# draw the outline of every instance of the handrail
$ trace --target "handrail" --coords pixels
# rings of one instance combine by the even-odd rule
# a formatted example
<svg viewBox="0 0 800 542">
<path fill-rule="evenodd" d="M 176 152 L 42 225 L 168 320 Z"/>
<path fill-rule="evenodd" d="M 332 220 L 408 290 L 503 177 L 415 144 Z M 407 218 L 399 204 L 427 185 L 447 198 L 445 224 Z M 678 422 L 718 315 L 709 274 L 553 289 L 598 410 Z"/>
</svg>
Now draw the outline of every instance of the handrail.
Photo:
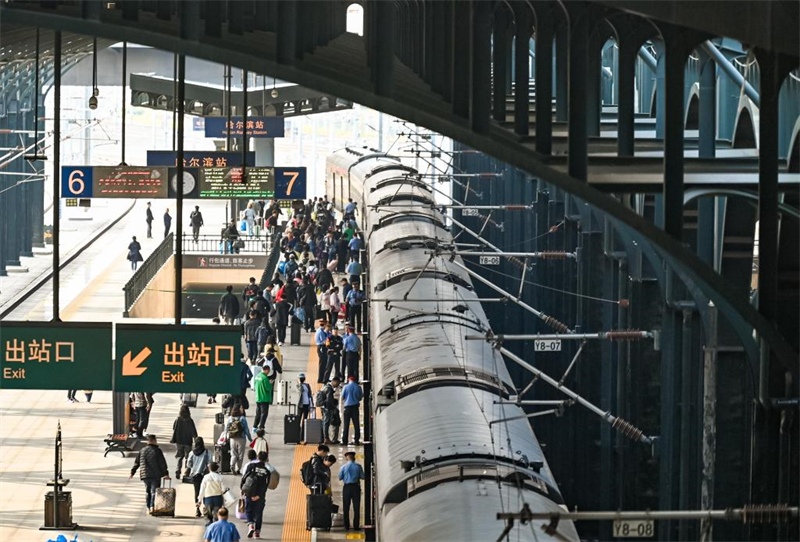
<svg viewBox="0 0 800 542">
<path fill-rule="evenodd" d="M 248 236 L 244 234 L 239 236 L 236 242 L 241 242 L 241 248 L 233 247 L 227 240 L 223 240 L 220 235 L 204 234 L 199 234 L 196 241 L 191 233 L 184 233 L 182 237 L 182 245 L 183 253 L 218 253 L 222 254 L 237 253 L 255 253 L 266 254 L 268 249 L 269 234 L 262 231 L 260 235 Z"/>
<path fill-rule="evenodd" d="M 129 312 L 137 300 L 144 292 L 148 285 L 173 254 L 174 238 L 174 233 L 169 233 L 148 258 L 142 264 L 135 272 L 123 288 L 125 295 L 125 305 L 123 315 L 125 317 L 129 317 Z"/>
</svg>

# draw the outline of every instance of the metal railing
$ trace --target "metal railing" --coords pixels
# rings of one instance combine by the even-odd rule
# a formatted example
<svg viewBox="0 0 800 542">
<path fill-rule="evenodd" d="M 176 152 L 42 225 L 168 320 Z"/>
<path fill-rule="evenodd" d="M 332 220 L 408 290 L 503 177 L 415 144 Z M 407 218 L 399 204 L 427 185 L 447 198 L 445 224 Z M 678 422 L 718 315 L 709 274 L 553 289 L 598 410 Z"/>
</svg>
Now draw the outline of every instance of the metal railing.
<svg viewBox="0 0 800 542">
<path fill-rule="evenodd" d="M 184 233 L 181 240 L 183 253 L 212 253 L 227 254 L 250 253 L 267 254 L 269 247 L 270 236 L 267 232 L 263 231 L 258 235 L 250 236 L 242 232 L 239 238 L 235 240 L 224 239 L 219 235 L 212 235 L 204 234 L 198 235 L 197 239 L 190 233 Z"/>
<path fill-rule="evenodd" d="M 147 286 L 173 254 L 174 238 L 174 233 L 169 233 L 152 253 L 139 267 L 123 288 L 125 295 L 125 305 L 123 315 L 125 317 L 129 317 L 129 312 L 133 305 L 144 292 Z"/>
<path fill-rule="evenodd" d="M 277 233 L 270 237 L 269 238 L 268 246 L 269 248 L 269 255 L 268 260 L 259 283 L 259 288 L 263 290 L 271 280 L 274 274 L 281 256 L 280 246 L 282 237 L 281 233 Z"/>
</svg>

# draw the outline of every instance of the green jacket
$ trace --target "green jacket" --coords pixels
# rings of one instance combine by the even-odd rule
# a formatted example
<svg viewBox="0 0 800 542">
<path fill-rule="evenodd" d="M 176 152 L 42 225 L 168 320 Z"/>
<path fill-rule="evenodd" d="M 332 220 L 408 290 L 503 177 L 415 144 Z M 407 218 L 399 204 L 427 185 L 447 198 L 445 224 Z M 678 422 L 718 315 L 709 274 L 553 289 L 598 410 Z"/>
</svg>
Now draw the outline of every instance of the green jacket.
<svg viewBox="0 0 800 542">
<path fill-rule="evenodd" d="M 255 390 L 256 402 L 261 402 L 272 403 L 274 383 L 269 379 L 268 375 L 261 371 L 255 378 Z"/>
</svg>

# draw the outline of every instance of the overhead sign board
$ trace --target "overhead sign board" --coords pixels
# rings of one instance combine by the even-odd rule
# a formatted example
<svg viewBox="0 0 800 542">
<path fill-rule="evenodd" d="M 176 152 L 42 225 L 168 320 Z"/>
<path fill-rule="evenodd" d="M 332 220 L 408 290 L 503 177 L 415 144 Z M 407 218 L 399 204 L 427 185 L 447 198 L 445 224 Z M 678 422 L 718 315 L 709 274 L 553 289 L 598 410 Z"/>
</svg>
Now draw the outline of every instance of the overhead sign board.
<svg viewBox="0 0 800 542">
<path fill-rule="evenodd" d="M 194 167 L 198 168 L 203 167 L 237 167 L 242 165 L 242 152 L 193 151 L 184 151 L 184 158 L 183 162 L 185 167 Z M 173 151 L 147 150 L 147 166 L 177 166 L 177 153 Z M 247 166 L 255 166 L 255 152 L 247 151 Z"/>
<path fill-rule="evenodd" d="M 307 194 L 307 173 L 305 167 L 246 167 L 243 178 L 241 166 L 187 167 L 183 171 L 183 194 L 186 199 L 207 198 L 228 199 L 232 198 L 265 199 L 305 199 Z M 174 199 L 177 194 L 177 168 L 173 166 L 117 167 L 95 166 L 63 166 L 61 198 L 121 198 Z M 218 163 L 227 163 L 223 159 Z"/>
<path fill-rule="evenodd" d="M 117 324 L 115 348 L 115 390 L 120 391 L 156 392 L 231 393 L 241 393 L 240 382 L 241 328 L 233 326 L 188 326 Z"/>
<path fill-rule="evenodd" d="M 205 117 L 205 137 L 214 138 L 221 138 L 230 136 L 235 137 L 242 137 L 246 126 L 247 138 L 271 138 L 284 136 L 284 117 L 268 117 L 260 116 L 258 117 L 247 117 L 246 125 L 241 117 L 232 117 L 229 122 L 226 117 Z"/>
<path fill-rule="evenodd" d="M 222 255 L 218 253 L 200 254 L 183 254 L 183 267 L 189 269 L 258 269 L 262 270 L 266 267 L 268 256 L 264 255 Z"/>
<path fill-rule="evenodd" d="M 307 195 L 307 171 L 305 167 L 275 167 L 275 197 L 278 199 L 306 199 Z"/>
<path fill-rule="evenodd" d="M 54 390 L 81 389 L 112 390 L 112 366 L 111 362 L 112 340 L 112 327 L 110 323 L 73 323 L 25 322 L 3 321 L 0 343 L 0 389 L 31 389 Z"/>
<path fill-rule="evenodd" d="M 237 167 L 230 168 L 204 168 L 200 170 L 199 185 L 199 193 L 201 198 L 272 198 L 275 194 L 274 168 L 266 168 L 258 167 L 246 168 L 243 176 L 243 168 Z"/>
</svg>

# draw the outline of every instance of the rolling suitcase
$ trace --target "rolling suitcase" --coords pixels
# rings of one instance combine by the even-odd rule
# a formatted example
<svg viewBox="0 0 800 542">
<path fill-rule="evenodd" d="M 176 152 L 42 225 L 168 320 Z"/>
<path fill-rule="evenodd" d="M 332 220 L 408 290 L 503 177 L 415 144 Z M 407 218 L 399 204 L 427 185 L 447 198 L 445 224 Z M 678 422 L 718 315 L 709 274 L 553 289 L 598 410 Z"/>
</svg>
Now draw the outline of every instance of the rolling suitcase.
<svg viewBox="0 0 800 542">
<path fill-rule="evenodd" d="M 220 437 L 224 431 L 224 424 L 222 423 L 215 423 L 213 431 L 214 431 L 213 436 L 213 443 L 216 444 L 219 440 Z"/>
<path fill-rule="evenodd" d="M 164 487 L 165 480 L 162 479 L 162 487 L 157 488 L 155 492 L 153 516 L 168 516 L 175 517 L 176 490 L 171 487 L 171 480 L 167 481 L 168 486 Z"/>
<path fill-rule="evenodd" d="M 290 340 L 290 346 L 298 346 L 301 344 L 300 341 L 302 325 L 302 321 L 293 318 L 292 322 Z"/>
<path fill-rule="evenodd" d="M 296 413 L 292 414 L 292 409 L 290 404 L 290 413 L 284 416 L 284 444 L 295 444 L 299 443 L 301 439 L 300 424 L 300 416 Z"/>
<path fill-rule="evenodd" d="M 291 404 L 290 397 L 290 382 L 285 380 L 281 380 L 277 382 L 276 393 L 277 395 L 276 404 L 284 406 L 287 406 Z"/>
<path fill-rule="evenodd" d="M 313 528 L 330 530 L 332 524 L 331 507 L 332 501 L 330 495 L 318 494 L 309 494 L 307 497 L 307 516 L 306 527 L 308 531 Z"/>
<path fill-rule="evenodd" d="M 215 413 L 215 423 L 218 424 L 224 424 L 224 419 L 225 415 L 224 412 L 219 412 Z"/>
<path fill-rule="evenodd" d="M 214 461 L 218 463 L 220 467 L 219 471 L 222 474 L 227 474 L 231 473 L 231 458 L 230 449 L 229 445 L 221 446 L 215 444 L 214 451 Z"/>
<path fill-rule="evenodd" d="M 182 404 L 193 408 L 197 406 L 198 394 L 194 393 L 182 393 L 181 398 Z"/>
<path fill-rule="evenodd" d="M 323 420 L 315 417 L 313 418 L 309 418 L 305 420 L 304 429 L 304 442 L 307 444 L 320 444 L 324 441 L 323 432 Z M 316 409 L 313 409 L 314 412 Z"/>
</svg>

